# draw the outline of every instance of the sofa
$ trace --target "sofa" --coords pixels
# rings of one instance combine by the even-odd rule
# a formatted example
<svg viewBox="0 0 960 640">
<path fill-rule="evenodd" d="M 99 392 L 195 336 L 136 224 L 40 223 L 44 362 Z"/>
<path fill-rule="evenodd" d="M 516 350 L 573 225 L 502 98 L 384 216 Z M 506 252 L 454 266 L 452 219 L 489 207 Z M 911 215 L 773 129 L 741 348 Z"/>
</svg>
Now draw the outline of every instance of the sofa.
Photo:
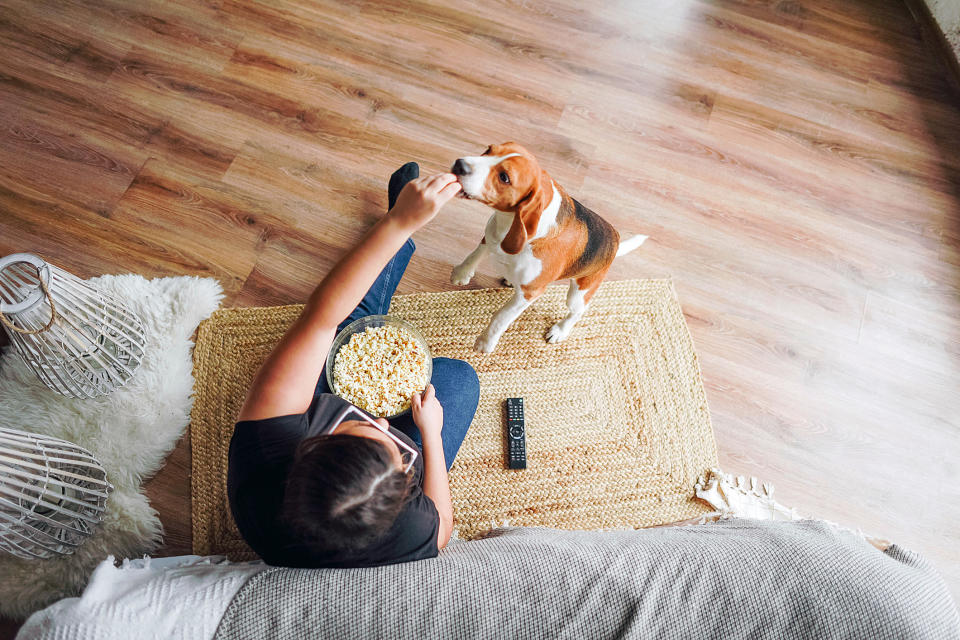
<svg viewBox="0 0 960 640">
<path fill-rule="evenodd" d="M 765 521 L 733 518 L 710 524 L 608 532 L 564 531 L 541 528 L 499 528 L 481 540 L 453 542 L 435 559 L 382 567 L 345 569 L 300 569 L 272 567 L 259 563 L 227 563 L 215 558 L 164 559 L 116 568 L 112 562 L 101 565 L 82 597 L 66 599 L 30 617 L 18 639 L 127 638 L 134 627 L 138 638 L 357 638 L 901 638 L 960 638 L 960 619 L 946 584 L 921 556 L 894 544 L 882 553 L 857 535 L 817 520 Z"/>
</svg>

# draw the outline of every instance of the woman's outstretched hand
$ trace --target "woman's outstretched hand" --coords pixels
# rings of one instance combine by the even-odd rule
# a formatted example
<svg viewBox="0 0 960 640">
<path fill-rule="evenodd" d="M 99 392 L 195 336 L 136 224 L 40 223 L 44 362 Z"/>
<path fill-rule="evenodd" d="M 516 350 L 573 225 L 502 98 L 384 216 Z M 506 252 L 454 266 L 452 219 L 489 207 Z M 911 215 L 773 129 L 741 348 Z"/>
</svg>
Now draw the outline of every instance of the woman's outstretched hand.
<svg viewBox="0 0 960 640">
<path fill-rule="evenodd" d="M 413 420 L 419 429 L 424 440 L 431 436 L 440 436 L 443 422 L 443 409 L 435 394 L 435 387 L 429 383 L 423 394 L 414 393 L 411 399 L 411 405 Z"/>
<path fill-rule="evenodd" d="M 393 208 L 389 211 L 388 216 L 392 217 L 411 229 L 418 229 L 434 218 L 440 209 L 444 205 L 460 191 L 461 187 L 456 177 L 449 172 L 436 175 L 418 178 L 410 181 L 402 189 Z"/>
</svg>

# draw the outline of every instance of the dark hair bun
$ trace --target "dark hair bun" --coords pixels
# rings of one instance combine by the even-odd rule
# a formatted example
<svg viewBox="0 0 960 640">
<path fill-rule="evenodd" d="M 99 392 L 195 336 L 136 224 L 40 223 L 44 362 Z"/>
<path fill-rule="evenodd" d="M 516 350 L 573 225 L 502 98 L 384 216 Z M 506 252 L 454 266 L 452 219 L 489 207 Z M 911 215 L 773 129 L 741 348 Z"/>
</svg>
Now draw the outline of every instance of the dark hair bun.
<svg viewBox="0 0 960 640">
<path fill-rule="evenodd" d="M 350 551 L 364 548 L 383 536 L 391 528 L 402 508 L 410 485 L 408 476 L 396 467 L 385 445 L 373 439 L 344 434 L 314 436 L 303 441 L 298 448 L 294 462 L 288 474 L 281 515 L 292 534 L 306 544 L 330 551 Z"/>
</svg>

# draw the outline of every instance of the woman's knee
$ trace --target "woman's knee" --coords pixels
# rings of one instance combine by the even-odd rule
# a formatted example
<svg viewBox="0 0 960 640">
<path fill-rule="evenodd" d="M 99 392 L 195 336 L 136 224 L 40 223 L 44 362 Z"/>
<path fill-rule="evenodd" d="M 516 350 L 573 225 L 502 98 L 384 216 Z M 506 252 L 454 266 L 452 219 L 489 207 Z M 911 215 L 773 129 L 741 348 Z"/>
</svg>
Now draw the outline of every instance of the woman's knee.
<svg viewBox="0 0 960 640">
<path fill-rule="evenodd" d="M 432 381 L 436 389 L 438 384 L 459 390 L 473 392 L 479 395 L 479 378 L 474 368 L 469 363 L 456 359 L 439 357 L 433 359 L 433 370 Z"/>
<path fill-rule="evenodd" d="M 469 363 L 459 360 L 448 358 L 435 358 L 433 362 L 433 371 L 432 382 L 437 392 L 437 396 L 444 408 L 446 415 L 459 421 L 464 421 L 469 424 L 478 406 L 480 391 L 479 379 L 475 370 Z"/>
</svg>

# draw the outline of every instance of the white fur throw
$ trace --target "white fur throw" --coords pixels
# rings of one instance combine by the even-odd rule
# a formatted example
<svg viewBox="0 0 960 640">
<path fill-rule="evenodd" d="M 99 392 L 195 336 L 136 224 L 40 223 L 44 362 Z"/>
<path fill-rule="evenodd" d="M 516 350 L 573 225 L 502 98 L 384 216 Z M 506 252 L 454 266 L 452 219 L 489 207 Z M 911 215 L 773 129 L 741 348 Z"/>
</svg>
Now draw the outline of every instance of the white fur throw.
<svg viewBox="0 0 960 640">
<path fill-rule="evenodd" d="M 228 563 L 223 556 L 182 556 L 169 558 L 124 560 L 120 568 L 114 566 L 114 559 L 111 555 L 95 569 L 81 597 L 63 599 L 32 615 L 20 630 L 16 640 L 129 640 L 209 640 L 213 638 L 222 616 L 236 593 L 250 577 L 267 568 L 263 562 Z"/>
<path fill-rule="evenodd" d="M 141 276 L 129 274 L 94 278 L 91 283 L 117 296 L 143 319 L 146 337 L 146 352 L 137 374 L 123 387 L 104 397 L 80 400 L 68 398 L 47 389 L 8 347 L 0 358 L 0 426 L 45 434 L 71 441 L 88 449 L 102 463 L 114 488 L 108 500 L 104 521 L 74 554 L 42 560 L 24 560 L 0 553 L 0 615 L 20 619 L 63 597 L 79 595 L 95 567 L 109 555 L 120 558 L 137 557 L 155 550 L 162 542 L 162 529 L 157 514 L 141 491 L 141 483 L 159 469 L 188 424 L 193 398 L 191 337 L 198 324 L 216 310 L 224 294 L 217 280 L 185 276 L 147 280 Z"/>
</svg>

